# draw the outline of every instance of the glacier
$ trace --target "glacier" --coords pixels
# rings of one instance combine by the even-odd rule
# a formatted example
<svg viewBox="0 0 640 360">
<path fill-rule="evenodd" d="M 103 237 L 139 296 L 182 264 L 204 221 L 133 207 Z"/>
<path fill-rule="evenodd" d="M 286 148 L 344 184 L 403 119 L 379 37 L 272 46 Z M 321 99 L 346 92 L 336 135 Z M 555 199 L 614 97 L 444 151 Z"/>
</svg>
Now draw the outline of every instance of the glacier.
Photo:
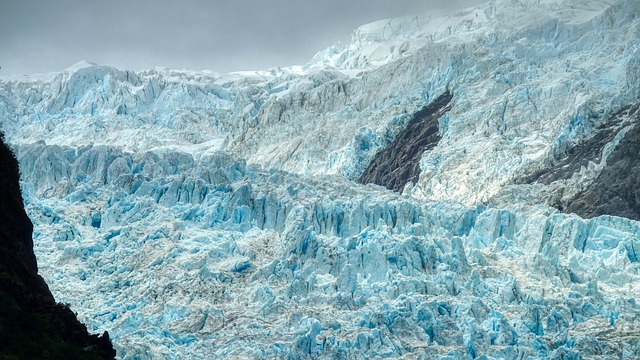
<svg viewBox="0 0 640 360">
<path fill-rule="evenodd" d="M 25 189 L 27 209 L 38 225 L 34 238 L 42 270 L 62 301 L 95 311 L 78 315 L 95 329 L 109 329 L 121 358 L 239 358 L 371 357 L 434 356 L 464 357 L 485 354 L 500 358 L 576 356 L 594 351 L 628 357 L 640 355 L 637 331 L 640 309 L 636 303 L 640 263 L 635 249 L 640 249 L 640 223 L 622 218 L 604 216 L 586 220 L 541 206 L 526 213 L 483 206 L 467 207 L 457 202 L 425 203 L 372 185 L 358 188 L 343 178 L 308 178 L 255 166 L 219 152 L 196 161 L 190 154 L 171 152 L 126 153 L 114 147 L 96 146 L 75 149 L 42 143 L 17 147 L 24 177 L 33 179 Z"/>
<path fill-rule="evenodd" d="M 137 72 L 81 62 L 60 73 L 0 78 L 0 124 L 20 160 L 25 207 L 34 224 L 34 243 L 41 273 L 58 300 L 67 303 L 94 332 L 109 331 L 120 359 L 263 358 L 480 358 L 640 358 L 640 254 L 640 225 L 631 208 L 623 214 L 584 208 L 589 193 L 606 179 L 626 177 L 614 165 L 634 155 L 640 102 L 640 4 L 633 0 L 499 0 L 445 15 L 425 14 L 376 22 L 356 29 L 350 44 L 321 51 L 305 66 L 228 74 L 159 68 Z M 419 157 L 419 176 L 395 193 L 378 185 L 356 183 L 379 153 L 385 152 L 417 112 L 450 90 L 450 108 L 436 120 L 440 138 Z"/>
</svg>

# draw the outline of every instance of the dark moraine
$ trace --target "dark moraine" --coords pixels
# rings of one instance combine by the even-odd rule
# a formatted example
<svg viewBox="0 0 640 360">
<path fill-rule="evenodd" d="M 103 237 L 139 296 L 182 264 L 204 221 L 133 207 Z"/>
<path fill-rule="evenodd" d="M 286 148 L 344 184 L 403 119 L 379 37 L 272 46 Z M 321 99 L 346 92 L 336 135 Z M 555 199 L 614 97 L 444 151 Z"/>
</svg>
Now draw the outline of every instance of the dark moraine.
<svg viewBox="0 0 640 360">
<path fill-rule="evenodd" d="M 20 191 L 18 164 L 12 152 L 6 145 L 0 132 L 0 359 L 114 359 L 116 354 L 106 332 L 103 336 L 89 335 L 85 326 L 78 321 L 74 313 L 65 305 L 57 304 L 43 279 L 38 274 L 36 258 L 33 252 L 32 230 L 33 226 L 24 209 Z"/>
<path fill-rule="evenodd" d="M 405 128 L 396 137 L 392 143 L 383 150 L 379 152 L 360 178 L 359 182 L 364 184 L 373 183 L 383 186 L 394 191 L 401 191 L 408 182 L 417 182 L 420 172 L 419 162 L 424 152 L 435 147 L 441 139 L 439 128 L 439 119 L 451 109 L 450 104 L 453 95 L 448 90 L 427 106 L 416 113 Z"/>
</svg>

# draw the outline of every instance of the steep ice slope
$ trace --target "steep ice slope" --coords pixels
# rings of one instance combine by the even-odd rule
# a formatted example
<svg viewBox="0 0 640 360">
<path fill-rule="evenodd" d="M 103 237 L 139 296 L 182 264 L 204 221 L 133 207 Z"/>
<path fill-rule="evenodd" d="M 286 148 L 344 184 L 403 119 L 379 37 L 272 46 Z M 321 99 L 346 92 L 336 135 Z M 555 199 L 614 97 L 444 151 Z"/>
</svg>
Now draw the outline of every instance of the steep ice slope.
<svg viewBox="0 0 640 360">
<path fill-rule="evenodd" d="M 549 204 L 587 216 L 607 214 L 635 217 L 638 202 L 633 179 L 619 181 L 614 199 L 600 185 L 636 173 L 638 102 L 640 98 L 640 5 L 635 1 L 510 1 L 492 2 L 445 16 L 425 15 L 382 21 L 360 27 L 346 49 L 327 48 L 305 66 L 237 74 L 156 69 L 137 73 L 82 62 L 62 73 L 0 80 L 0 124 L 19 151 L 28 212 L 35 218 L 37 254 L 53 291 L 97 331 L 109 330 L 121 358 L 193 358 L 284 357 L 356 358 L 365 352 L 378 357 L 491 356 L 499 358 L 589 356 L 638 357 L 638 255 L 640 225 L 634 221 L 608 215 L 585 220 L 538 204 Z M 453 94 L 447 114 L 428 123 L 442 137 L 421 156 L 419 179 L 401 194 L 355 183 L 379 154 L 395 153 L 396 138 L 417 113 L 449 90 Z"/>
<path fill-rule="evenodd" d="M 84 321 L 98 330 L 109 329 L 121 358 L 303 358 L 422 357 L 473 357 L 482 354 L 499 358 L 603 356 L 630 358 L 640 356 L 639 263 L 640 223 L 616 217 L 601 217 L 589 220 L 539 207 L 527 213 L 478 206 L 469 208 L 453 202 L 422 203 L 377 187 L 361 187 L 337 178 L 303 178 L 278 171 L 268 171 L 219 153 L 197 159 L 186 153 L 159 151 L 132 154 L 105 146 L 70 148 L 40 143 L 18 147 L 25 177 L 31 180 L 25 188 L 27 207 L 38 225 L 35 240 L 45 276 L 60 299 L 71 303 Z M 59 174 L 68 174 L 62 182 Z"/>
<path fill-rule="evenodd" d="M 470 204 L 493 200 L 505 204 L 515 201 L 513 194 L 532 193 L 528 201 L 545 201 L 546 189 L 523 187 L 501 191 L 515 178 L 552 165 L 574 146 L 598 133 L 618 110 L 638 102 L 640 87 L 638 72 L 640 68 L 638 5 L 635 1 L 617 2 L 612 6 L 605 2 L 577 1 L 560 3 L 556 1 L 524 2 L 513 1 L 491 4 L 457 14 L 461 25 L 452 27 L 445 32 L 429 32 L 435 42 L 422 48 L 401 64 L 394 63 L 370 72 L 368 76 L 378 78 L 375 95 L 383 99 L 388 96 L 384 89 L 392 87 L 398 74 L 409 73 L 411 78 L 427 87 L 436 87 L 436 96 L 443 92 L 443 82 L 453 91 L 452 112 L 441 120 L 442 142 L 423 157 L 421 178 L 413 194 L 422 199 L 441 199 L 454 198 Z M 560 187 L 579 188 L 593 179 L 595 171 L 581 177 L 579 183 L 563 183 Z M 354 63 L 346 60 L 338 66 L 350 67 Z M 626 120 L 626 126 L 638 119 L 636 115 Z M 406 89 L 393 93 L 406 94 Z"/>
</svg>

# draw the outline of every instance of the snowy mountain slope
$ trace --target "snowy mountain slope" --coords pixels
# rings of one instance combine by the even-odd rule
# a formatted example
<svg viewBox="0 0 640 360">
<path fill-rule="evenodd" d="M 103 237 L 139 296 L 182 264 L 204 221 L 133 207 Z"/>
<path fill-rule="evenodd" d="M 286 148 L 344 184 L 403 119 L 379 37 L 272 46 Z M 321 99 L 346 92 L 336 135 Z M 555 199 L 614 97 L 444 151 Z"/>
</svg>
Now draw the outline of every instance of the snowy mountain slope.
<svg viewBox="0 0 640 360">
<path fill-rule="evenodd" d="M 111 334 L 121 358 L 358 358 L 364 353 L 380 357 L 451 357 L 541 358 L 566 356 L 637 357 L 639 222 L 610 215 L 586 219 L 552 210 L 547 204 L 589 217 L 605 214 L 640 219 L 637 171 L 640 80 L 640 5 L 635 1 L 540 0 L 536 1 L 503 0 L 445 15 L 430 14 L 376 22 L 357 29 L 349 46 L 322 51 L 306 66 L 231 74 L 156 69 L 137 73 L 82 62 L 59 74 L 0 79 L 0 124 L 19 153 L 27 208 L 36 226 L 36 251 L 56 298 L 71 303 L 83 321 Z M 398 154 L 390 163 L 410 164 L 420 177 L 397 176 L 403 194 L 354 183 L 385 153 Z M 423 150 L 402 148 L 403 130 L 414 126 L 431 137 Z M 448 104 L 421 129 L 418 114 L 443 96 Z M 390 177 L 391 168 L 373 166 L 375 176 Z"/>
<path fill-rule="evenodd" d="M 100 66 L 74 68 L 45 83 L 5 82 L 2 89 L 3 109 L 13 141 L 22 144 L 45 138 L 49 143 L 72 144 L 91 142 L 98 144 L 118 144 L 128 149 L 143 151 L 157 147 L 199 144 L 201 149 L 223 149 L 253 162 L 301 174 L 339 173 L 357 180 L 378 151 L 391 142 L 412 114 L 449 89 L 453 92 L 452 110 L 442 121 L 442 144 L 423 156 L 421 176 L 412 193 L 420 199 L 456 199 L 468 204 L 490 200 L 515 179 L 546 166 L 583 139 L 587 139 L 618 110 L 639 100 L 638 2 L 572 1 L 565 3 L 557 1 L 507 1 L 487 4 L 440 18 L 425 16 L 375 23 L 356 30 L 353 43 L 342 51 L 329 50 L 319 54 L 307 67 L 234 75 L 156 70 L 136 74 Z M 396 56 L 393 43 L 403 41 L 405 51 Z M 371 50 L 384 60 L 369 61 Z"/>
</svg>

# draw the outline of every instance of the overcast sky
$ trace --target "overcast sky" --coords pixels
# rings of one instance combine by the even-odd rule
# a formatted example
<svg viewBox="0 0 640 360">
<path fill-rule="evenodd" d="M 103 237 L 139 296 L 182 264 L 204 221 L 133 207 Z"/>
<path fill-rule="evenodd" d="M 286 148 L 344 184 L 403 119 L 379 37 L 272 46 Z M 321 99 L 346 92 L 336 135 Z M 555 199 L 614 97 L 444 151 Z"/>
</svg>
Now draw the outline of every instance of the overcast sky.
<svg viewBox="0 0 640 360">
<path fill-rule="evenodd" d="M 257 70 L 280 66 L 304 64 L 317 52 L 335 43 L 349 41 L 351 32 L 360 25 L 380 19 L 407 15 L 437 9 L 457 9 L 481 3 L 485 0 L 210 0 L 182 0 L 178 1 L 158 0 L 0 0 L 0 74 L 28 74 L 60 71 L 81 60 L 114 66 L 123 69 L 141 70 L 159 66 L 224 72 L 240 70 Z"/>
</svg>

